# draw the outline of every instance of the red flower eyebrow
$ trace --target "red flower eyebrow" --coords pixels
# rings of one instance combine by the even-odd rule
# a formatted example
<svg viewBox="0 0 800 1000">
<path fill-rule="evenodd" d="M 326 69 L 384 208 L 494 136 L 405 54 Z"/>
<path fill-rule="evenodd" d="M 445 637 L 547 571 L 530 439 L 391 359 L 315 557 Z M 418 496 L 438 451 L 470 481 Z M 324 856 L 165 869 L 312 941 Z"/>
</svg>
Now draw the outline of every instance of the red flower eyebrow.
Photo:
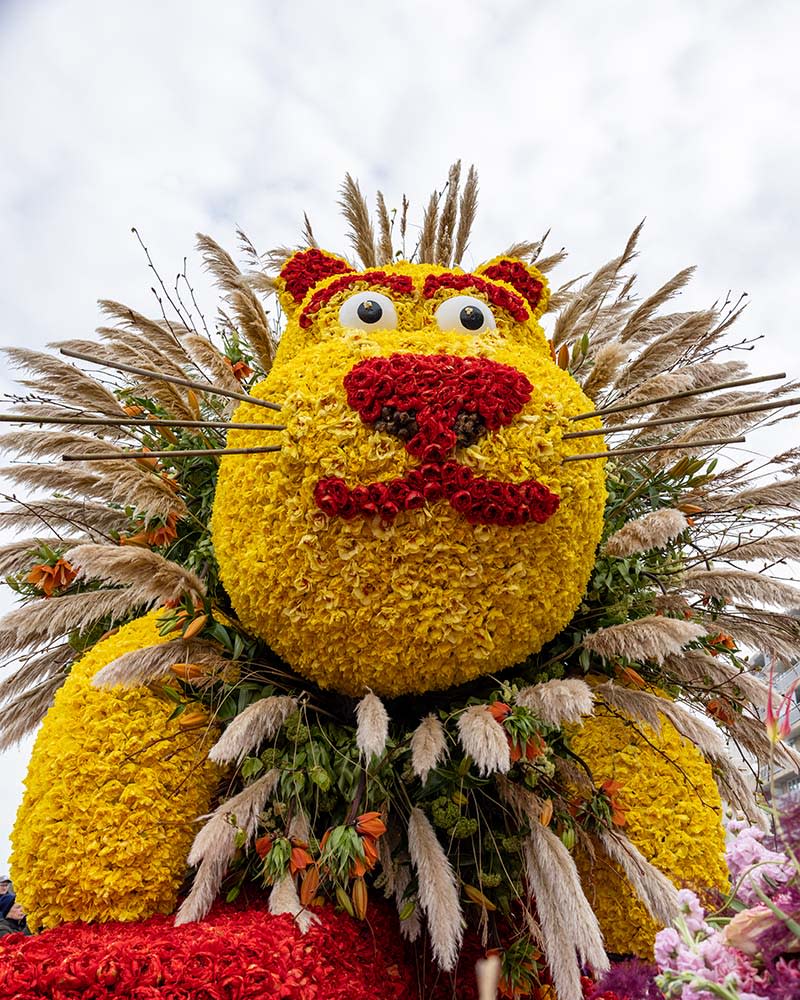
<svg viewBox="0 0 800 1000">
<path fill-rule="evenodd" d="M 526 321 L 530 315 L 523 298 L 510 290 L 499 285 L 472 274 L 460 274 L 446 274 L 430 275 L 424 280 L 423 295 L 426 299 L 432 297 L 438 290 L 443 288 L 461 291 L 468 289 L 474 289 L 484 293 L 492 305 L 505 310 L 516 320 L 520 322 Z"/>
<path fill-rule="evenodd" d="M 412 279 L 405 275 L 392 275 L 379 270 L 360 273 L 345 274 L 335 279 L 312 295 L 311 299 L 300 315 L 299 324 L 304 329 L 309 327 L 313 320 L 313 315 L 338 292 L 361 282 L 386 288 L 395 293 L 403 295 L 413 294 L 414 288 Z"/>
</svg>

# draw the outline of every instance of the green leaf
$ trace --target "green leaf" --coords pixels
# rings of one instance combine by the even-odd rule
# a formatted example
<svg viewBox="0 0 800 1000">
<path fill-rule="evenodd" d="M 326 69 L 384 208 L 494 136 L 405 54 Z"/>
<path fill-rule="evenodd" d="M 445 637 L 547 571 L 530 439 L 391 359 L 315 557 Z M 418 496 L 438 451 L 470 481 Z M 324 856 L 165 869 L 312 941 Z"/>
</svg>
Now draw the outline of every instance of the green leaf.
<svg viewBox="0 0 800 1000">
<path fill-rule="evenodd" d="M 228 652 L 233 652 L 234 646 L 227 629 L 217 621 L 211 625 L 206 627 L 205 632 L 209 634 L 223 645 Z"/>
<path fill-rule="evenodd" d="M 241 769 L 241 774 L 245 779 L 256 776 L 264 769 L 264 765 L 262 761 L 259 757 L 247 757 L 243 763 Z"/>
</svg>

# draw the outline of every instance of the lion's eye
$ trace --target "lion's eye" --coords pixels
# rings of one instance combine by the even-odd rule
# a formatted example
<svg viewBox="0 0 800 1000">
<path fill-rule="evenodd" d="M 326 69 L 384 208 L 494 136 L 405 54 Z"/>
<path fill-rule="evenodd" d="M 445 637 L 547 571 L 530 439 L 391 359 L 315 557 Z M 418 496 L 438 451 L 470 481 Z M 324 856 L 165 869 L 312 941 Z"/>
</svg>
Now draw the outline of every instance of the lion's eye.
<svg viewBox="0 0 800 1000">
<path fill-rule="evenodd" d="M 453 297 L 446 300 L 436 310 L 435 317 L 441 330 L 451 332 L 466 332 L 477 334 L 496 329 L 496 323 L 493 315 L 487 304 L 473 297 L 463 295 Z"/>
<path fill-rule="evenodd" d="M 339 312 L 339 322 L 342 327 L 357 329 L 396 329 L 398 321 L 396 310 L 392 301 L 384 295 L 371 291 L 357 293 L 349 297 L 341 306 Z"/>
</svg>

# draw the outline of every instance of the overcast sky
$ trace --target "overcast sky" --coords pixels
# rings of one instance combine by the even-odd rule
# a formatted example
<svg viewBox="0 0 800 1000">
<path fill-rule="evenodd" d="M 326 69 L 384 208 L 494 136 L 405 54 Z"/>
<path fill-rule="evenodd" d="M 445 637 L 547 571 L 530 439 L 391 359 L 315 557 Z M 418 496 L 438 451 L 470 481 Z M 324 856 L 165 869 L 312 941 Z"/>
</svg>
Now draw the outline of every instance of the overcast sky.
<svg viewBox="0 0 800 1000">
<path fill-rule="evenodd" d="M 751 360 L 755 368 L 800 373 L 794 312 L 800 224 L 797 41 L 800 22 L 797 3 L 787 2 L 538 2 L 534 0 L 348 3 L 254 0 L 112 3 L 89 0 L 1 0 L 0 5 L 0 247 L 0 342 L 39 346 L 52 339 L 87 336 L 97 321 L 95 301 L 102 294 L 148 310 L 150 277 L 129 228 L 136 224 L 166 275 L 177 273 L 198 229 L 231 246 L 240 224 L 260 249 L 297 241 L 303 210 L 308 211 L 319 240 L 331 249 L 346 250 L 335 206 L 337 187 L 349 170 L 370 194 L 379 186 L 393 207 L 405 190 L 417 208 L 458 157 L 481 172 L 480 212 L 472 243 L 475 260 L 490 257 L 516 239 L 533 238 L 552 227 L 551 245 L 571 251 L 563 279 L 593 268 L 619 251 L 633 226 L 647 215 L 638 272 L 649 291 L 687 263 L 700 265 L 687 304 L 704 307 L 733 289 L 752 297 L 740 329 L 746 336 L 767 335 Z M 7 856 L 6 840 L 21 793 L 28 747 L 0 758 L 0 867 Z M 783 425 L 782 437 L 793 444 L 797 431 Z"/>
</svg>

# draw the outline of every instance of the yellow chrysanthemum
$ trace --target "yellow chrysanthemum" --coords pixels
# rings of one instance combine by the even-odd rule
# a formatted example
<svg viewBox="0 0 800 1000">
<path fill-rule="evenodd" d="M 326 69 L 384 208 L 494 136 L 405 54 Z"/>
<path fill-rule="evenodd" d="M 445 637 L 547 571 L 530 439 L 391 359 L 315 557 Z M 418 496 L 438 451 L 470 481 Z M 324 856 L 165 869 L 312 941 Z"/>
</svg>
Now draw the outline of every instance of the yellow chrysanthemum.
<svg viewBox="0 0 800 1000">
<path fill-rule="evenodd" d="M 446 289 L 426 298 L 420 291 L 427 277 L 444 272 L 436 266 L 401 264 L 381 272 L 413 278 L 415 293 L 396 297 L 397 329 L 371 330 L 343 329 L 338 312 L 346 298 L 371 286 L 359 281 L 336 293 L 309 315 L 316 285 L 295 312 L 288 298 L 289 323 L 272 371 L 253 393 L 281 404 L 281 452 L 227 457 L 221 461 L 212 526 L 222 579 L 239 617 L 298 671 L 323 686 L 358 696 L 368 687 L 389 696 L 445 688 L 512 665 L 537 650 L 568 624 L 585 590 L 602 528 L 605 487 L 602 461 L 563 462 L 564 457 L 586 450 L 581 441 L 563 441 L 570 416 L 593 408 L 573 379 L 553 363 L 535 314 L 523 323 L 495 308 L 496 329 L 476 336 L 440 330 L 434 311 L 453 292 Z M 459 450 L 458 461 L 479 476 L 508 484 L 537 480 L 560 498 L 559 510 L 545 522 L 515 525 L 471 524 L 443 499 L 403 512 L 388 524 L 376 516 L 347 520 L 322 513 L 315 501 L 314 489 L 323 477 L 339 477 L 350 487 L 400 478 L 421 464 L 398 439 L 367 425 L 347 400 L 342 379 L 362 360 L 398 354 L 444 355 L 490 359 L 522 372 L 533 386 L 532 397 L 510 424 Z M 230 433 L 230 447 L 257 447 L 275 439 L 255 430 Z M 270 421 L 269 411 L 244 403 L 235 414 L 236 421 Z M 469 290 L 475 300 L 488 302 L 482 291 Z M 601 436 L 592 439 L 591 451 L 602 447 Z M 313 316 L 307 330 L 299 321 Z"/>
<path fill-rule="evenodd" d="M 175 705 L 143 688 L 95 689 L 90 680 L 101 668 L 123 654 L 164 641 L 156 629 L 157 612 L 151 612 L 102 641 L 76 663 L 42 724 L 29 766 L 24 799 L 17 816 L 13 836 L 12 873 L 31 926 L 51 927 L 66 921 L 136 920 L 174 908 L 197 818 L 208 810 L 217 772 L 206 760 L 211 733 L 205 730 L 182 731 L 177 723 L 167 721 Z"/>
<path fill-rule="evenodd" d="M 679 887 L 688 887 L 700 892 L 713 887 L 725 889 L 729 881 L 724 855 L 721 800 L 710 766 L 694 745 L 686 741 L 663 716 L 661 733 L 642 723 L 634 723 L 599 709 L 596 715 L 572 735 L 571 748 L 588 763 L 596 783 L 614 779 L 622 786 L 616 797 L 627 811 L 625 833 L 651 863 L 667 875 Z M 583 857 L 580 862 L 586 893 L 599 919 L 609 952 L 651 958 L 657 926 L 618 869 L 599 856 L 593 863 Z"/>
</svg>

